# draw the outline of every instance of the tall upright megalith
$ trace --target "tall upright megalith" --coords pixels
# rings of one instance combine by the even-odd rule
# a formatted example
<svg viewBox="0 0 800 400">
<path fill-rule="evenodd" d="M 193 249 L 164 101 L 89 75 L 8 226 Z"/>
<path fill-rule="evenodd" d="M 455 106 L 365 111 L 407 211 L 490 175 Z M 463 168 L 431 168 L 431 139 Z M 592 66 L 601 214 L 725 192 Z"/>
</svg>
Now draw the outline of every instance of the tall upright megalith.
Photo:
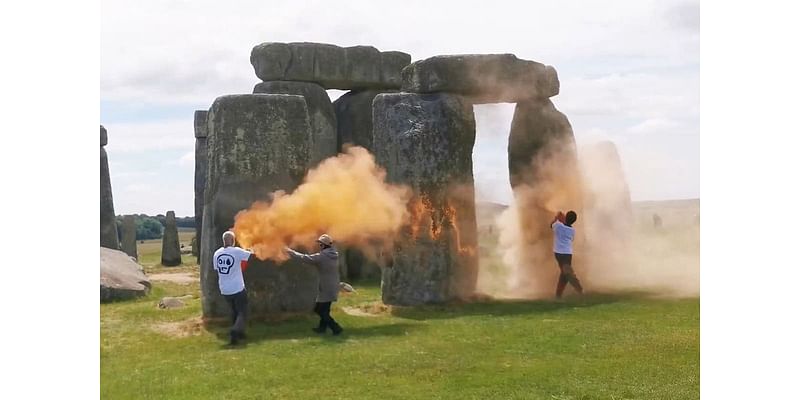
<svg viewBox="0 0 800 400">
<path fill-rule="evenodd" d="M 136 240 L 136 230 L 135 215 L 126 215 L 123 217 L 122 230 L 122 251 L 126 253 L 129 256 L 138 259 L 138 256 Z"/>
<path fill-rule="evenodd" d="M 166 215 L 166 221 L 162 241 L 162 247 L 161 264 L 165 266 L 175 266 L 180 265 L 182 261 L 181 258 L 180 245 L 174 211 L 168 211 Z"/>
<path fill-rule="evenodd" d="M 222 246 L 222 233 L 233 227 L 236 213 L 250 207 L 253 202 L 269 200 L 273 192 L 279 190 L 290 192 L 299 185 L 308 169 L 310 157 L 310 125 L 307 105 L 303 96 L 279 94 L 224 95 L 215 100 L 208 114 L 208 178 L 205 189 L 205 200 L 200 264 L 203 314 L 207 318 L 226 317 L 230 311 L 219 290 L 217 273 L 213 268 L 212 261 L 214 251 Z M 312 267 L 292 260 L 277 266 L 274 262 L 254 259 L 249 262 L 244 274 L 251 312 L 253 316 L 284 312 L 306 312 L 313 308 L 318 285 L 317 271 Z"/>
<path fill-rule="evenodd" d="M 104 147 L 108 142 L 107 130 L 100 124 L 100 246 L 117 250 L 120 246 L 115 216 L 107 153 Z"/>
<path fill-rule="evenodd" d="M 557 110 L 549 99 L 536 99 L 517 103 L 512 121 L 508 149 L 510 178 L 518 214 L 521 239 L 516 248 L 520 269 L 517 273 L 519 289 L 532 296 L 552 295 L 558 274 L 552 251 L 552 234 L 549 223 L 557 211 L 575 210 L 579 216 L 577 228 L 582 232 L 582 205 L 583 187 L 577 161 L 575 142 L 572 128 L 566 116 Z M 572 263 L 579 275 L 582 267 L 580 258 L 576 257 Z M 575 246 L 582 245 L 582 238 L 578 236 Z"/>
<path fill-rule="evenodd" d="M 324 88 L 316 83 L 285 81 L 268 81 L 259 83 L 254 88 L 253 93 L 302 95 L 305 99 L 310 119 L 310 166 L 315 166 L 321 161 L 337 154 L 336 118 L 330 98 Z"/>
<path fill-rule="evenodd" d="M 333 105 L 337 121 L 337 128 L 338 138 L 337 142 L 338 150 L 342 151 L 343 146 L 348 145 L 361 146 L 372 152 L 374 151 L 373 140 L 373 102 L 376 96 L 382 93 L 390 93 L 395 91 L 385 90 L 363 90 L 361 91 L 351 91 L 344 94 L 334 101 Z"/>
<path fill-rule="evenodd" d="M 195 227 L 195 240 L 193 248 L 193 253 L 199 260 L 202 229 L 202 219 L 204 199 L 204 192 L 207 175 L 208 166 L 207 143 L 208 130 L 207 127 L 207 110 L 196 110 L 194 116 L 195 152 L 194 193 Z"/>
<path fill-rule="evenodd" d="M 408 184 L 414 190 L 415 196 L 410 205 L 412 223 L 402 234 L 394 249 L 391 266 L 383 270 L 382 295 L 385 304 L 408 305 L 442 302 L 472 296 L 477 282 L 477 234 L 472 167 L 472 151 L 475 140 L 475 124 L 472 104 L 455 95 L 437 94 L 394 93 L 378 95 L 373 102 L 374 142 L 376 159 L 387 171 L 387 179 L 394 183 Z"/>
<path fill-rule="evenodd" d="M 337 148 L 339 152 L 343 151 L 345 146 L 351 145 L 365 148 L 374 153 L 373 138 L 373 111 L 372 107 L 374 98 L 381 93 L 389 93 L 396 92 L 388 89 L 380 90 L 373 89 L 347 92 L 333 102 L 337 125 Z M 381 269 L 378 263 L 367 258 L 363 252 L 355 248 L 339 247 L 340 261 L 344 266 L 343 276 L 350 279 L 378 278 L 381 274 Z"/>
</svg>

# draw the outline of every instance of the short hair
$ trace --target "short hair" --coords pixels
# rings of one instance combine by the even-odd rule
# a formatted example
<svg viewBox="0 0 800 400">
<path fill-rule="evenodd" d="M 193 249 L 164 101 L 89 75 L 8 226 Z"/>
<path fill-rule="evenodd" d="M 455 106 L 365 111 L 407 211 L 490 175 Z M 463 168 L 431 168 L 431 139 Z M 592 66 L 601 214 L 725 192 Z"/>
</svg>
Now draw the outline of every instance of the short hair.
<svg viewBox="0 0 800 400">
<path fill-rule="evenodd" d="M 577 215 L 575 211 L 570 210 L 566 213 L 565 220 L 566 224 L 569 225 L 573 224 L 577 219 Z"/>
<path fill-rule="evenodd" d="M 232 241 L 235 242 L 235 234 L 234 232 L 229 230 L 230 231 L 225 231 L 222 236 L 223 242 L 224 243 L 225 243 L 227 237 L 231 238 Z"/>
</svg>

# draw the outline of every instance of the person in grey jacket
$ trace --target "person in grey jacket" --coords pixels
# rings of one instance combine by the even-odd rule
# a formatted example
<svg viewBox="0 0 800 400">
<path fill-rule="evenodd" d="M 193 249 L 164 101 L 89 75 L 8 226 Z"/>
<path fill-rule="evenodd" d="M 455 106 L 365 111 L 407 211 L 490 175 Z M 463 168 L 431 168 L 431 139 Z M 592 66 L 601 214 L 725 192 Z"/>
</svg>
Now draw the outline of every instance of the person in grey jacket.
<svg viewBox="0 0 800 400">
<path fill-rule="evenodd" d="M 319 315 L 320 319 L 318 327 L 311 329 L 317 333 L 325 333 L 328 328 L 332 329 L 333 335 L 339 335 L 344 330 L 330 315 L 331 304 L 338 299 L 339 283 L 338 253 L 329 235 L 323 233 L 317 241 L 320 247 L 320 252 L 313 254 L 304 254 L 286 247 L 286 251 L 290 258 L 302 261 L 315 266 L 318 270 L 319 274 L 319 291 L 316 300 L 316 304 L 314 309 L 315 313 Z"/>
</svg>

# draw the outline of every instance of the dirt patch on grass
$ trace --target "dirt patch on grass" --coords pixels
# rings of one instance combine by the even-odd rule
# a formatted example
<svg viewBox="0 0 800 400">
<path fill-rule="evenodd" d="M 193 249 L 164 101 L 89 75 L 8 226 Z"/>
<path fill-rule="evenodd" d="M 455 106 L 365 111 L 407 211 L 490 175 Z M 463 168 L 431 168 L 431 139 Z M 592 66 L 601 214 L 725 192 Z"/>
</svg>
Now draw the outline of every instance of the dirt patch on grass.
<svg viewBox="0 0 800 400">
<path fill-rule="evenodd" d="M 183 272 L 178 273 L 159 273 L 148 275 L 149 279 L 155 281 L 163 281 L 170 282 L 183 285 L 188 285 L 199 281 L 199 277 L 195 276 L 193 273 Z"/>
<path fill-rule="evenodd" d="M 374 303 L 369 303 L 355 306 L 351 307 L 342 307 L 342 310 L 349 315 L 356 316 L 373 317 L 377 317 L 389 314 L 391 310 L 390 306 L 388 306 L 380 302 L 376 302 Z"/>
<path fill-rule="evenodd" d="M 201 317 L 195 317 L 182 321 L 165 323 L 153 324 L 152 329 L 156 332 L 163 334 L 167 336 L 180 338 L 200 335 L 204 329 L 203 321 Z"/>
</svg>

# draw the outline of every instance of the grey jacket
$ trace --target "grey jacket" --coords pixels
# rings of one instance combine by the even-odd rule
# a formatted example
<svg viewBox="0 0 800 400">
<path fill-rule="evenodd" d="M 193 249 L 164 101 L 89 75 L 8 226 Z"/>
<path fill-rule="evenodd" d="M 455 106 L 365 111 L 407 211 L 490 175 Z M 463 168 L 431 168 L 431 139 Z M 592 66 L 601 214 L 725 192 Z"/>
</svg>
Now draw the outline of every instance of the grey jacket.
<svg viewBox="0 0 800 400">
<path fill-rule="evenodd" d="M 338 300 L 339 284 L 338 251 L 333 247 L 329 247 L 322 250 L 321 252 L 309 255 L 290 249 L 287 251 L 291 258 L 305 262 L 316 266 L 319 273 L 319 291 L 316 302 L 332 302 Z"/>
</svg>

